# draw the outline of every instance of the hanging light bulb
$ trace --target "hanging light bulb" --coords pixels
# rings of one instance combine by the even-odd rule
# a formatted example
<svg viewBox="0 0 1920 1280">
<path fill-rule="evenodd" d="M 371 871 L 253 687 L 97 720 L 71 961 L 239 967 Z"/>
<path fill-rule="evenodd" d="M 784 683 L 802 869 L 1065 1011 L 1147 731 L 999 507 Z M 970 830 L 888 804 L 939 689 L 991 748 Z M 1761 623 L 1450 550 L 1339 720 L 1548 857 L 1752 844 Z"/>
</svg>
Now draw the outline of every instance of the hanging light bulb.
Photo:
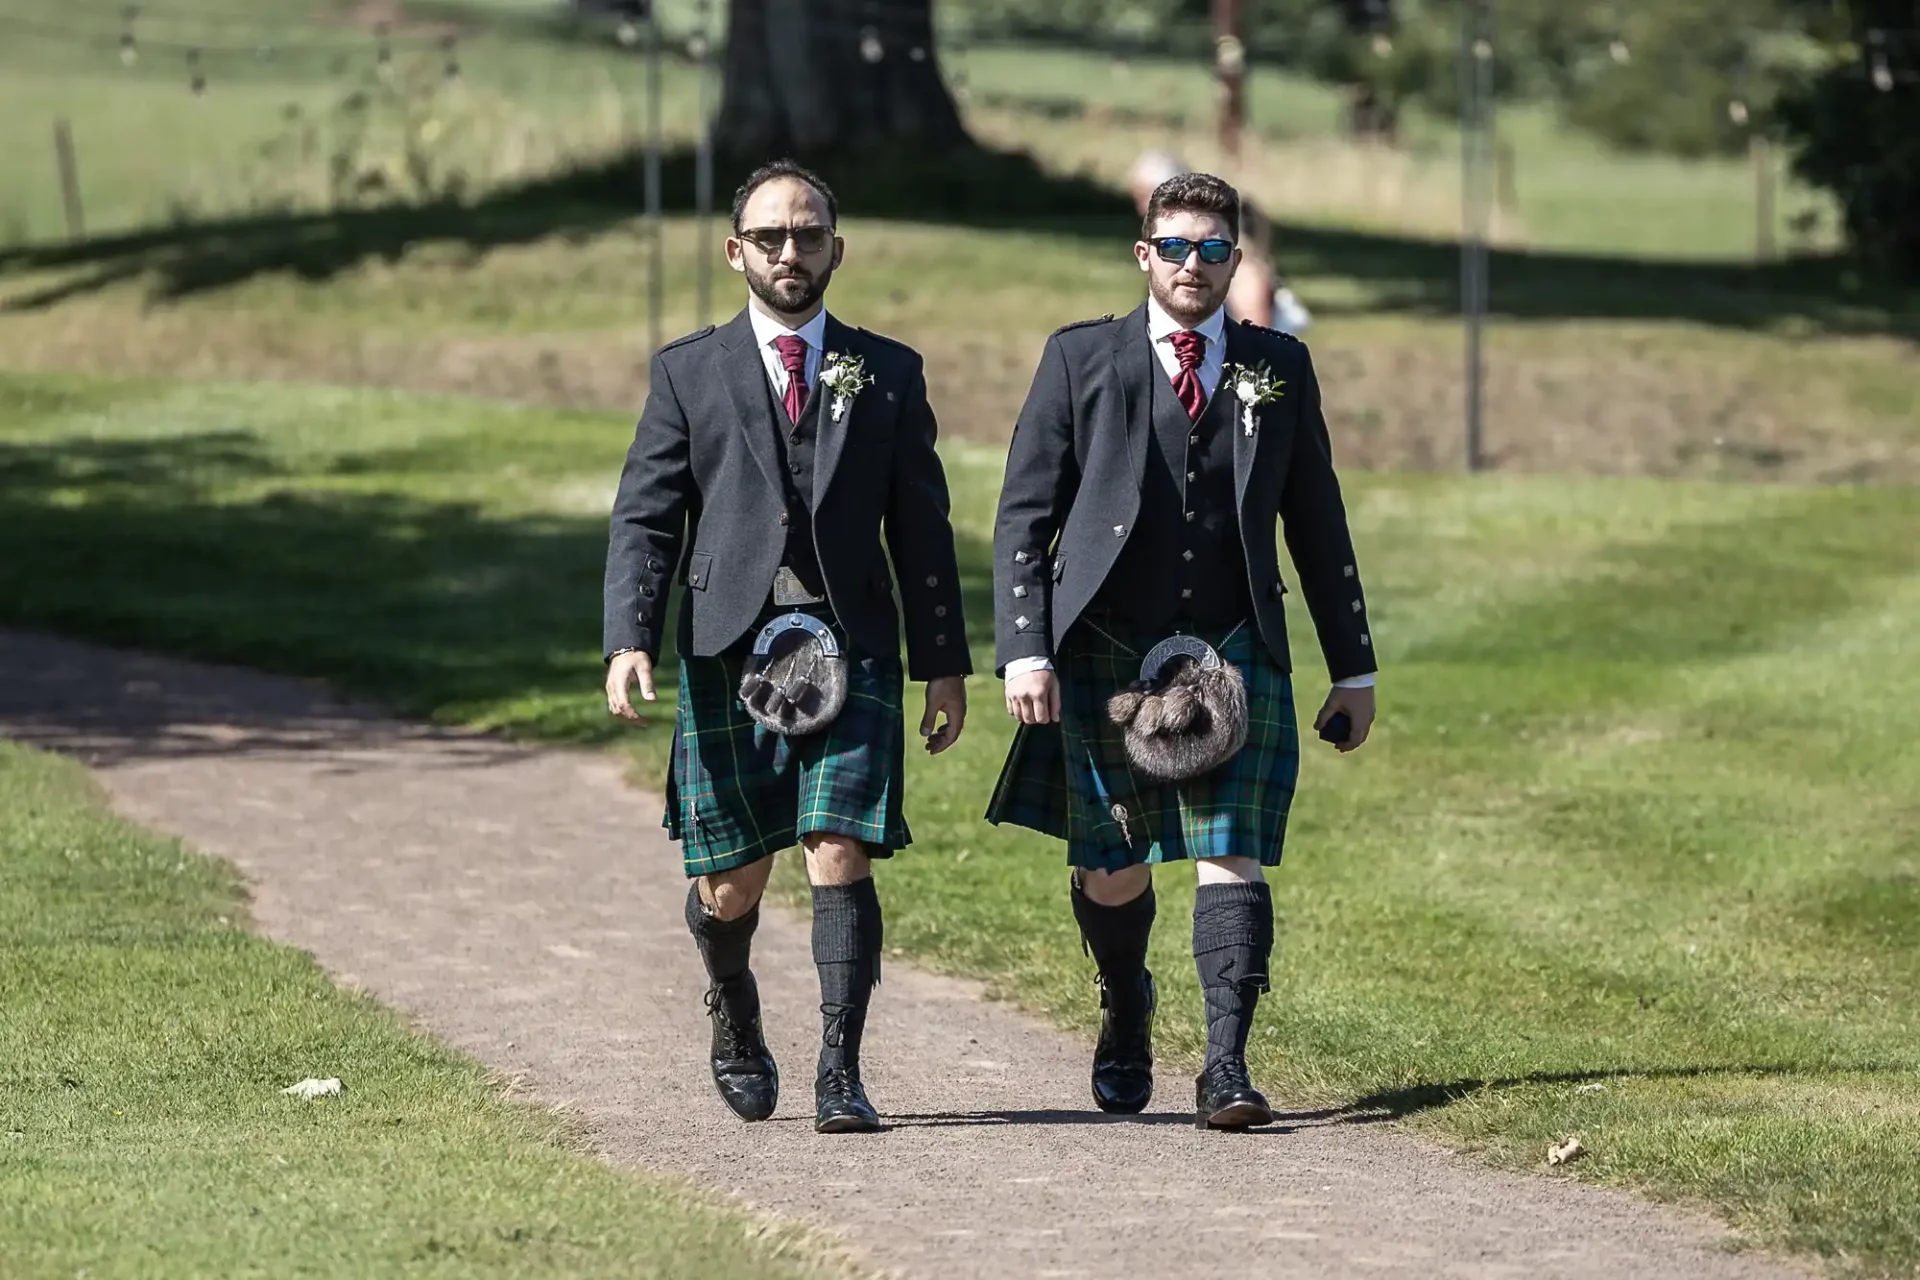
<svg viewBox="0 0 1920 1280">
<path fill-rule="evenodd" d="M 862 29 L 860 43 L 860 53 L 863 60 L 870 64 L 878 64 L 884 57 L 885 51 L 876 27 L 869 26 Z"/>
</svg>

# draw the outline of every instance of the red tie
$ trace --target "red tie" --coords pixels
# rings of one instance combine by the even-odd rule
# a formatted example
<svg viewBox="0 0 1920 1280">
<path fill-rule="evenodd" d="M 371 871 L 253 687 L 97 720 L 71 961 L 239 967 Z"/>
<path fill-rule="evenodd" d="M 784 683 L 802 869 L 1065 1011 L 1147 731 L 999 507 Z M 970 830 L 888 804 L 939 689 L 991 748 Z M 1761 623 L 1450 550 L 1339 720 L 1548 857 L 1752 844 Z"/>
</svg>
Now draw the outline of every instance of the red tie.
<svg viewBox="0 0 1920 1280">
<path fill-rule="evenodd" d="M 791 421 L 798 424 L 807 402 L 808 394 L 805 372 L 808 343 L 798 335 L 779 335 L 772 340 L 782 359 L 788 376 L 784 397 L 784 405 Z"/>
<path fill-rule="evenodd" d="M 1178 398 L 1189 414 L 1191 420 L 1197 421 L 1203 412 L 1207 399 L 1198 371 L 1202 362 L 1206 338 L 1192 330 L 1177 330 L 1170 336 L 1180 369 L 1171 382 Z"/>
</svg>

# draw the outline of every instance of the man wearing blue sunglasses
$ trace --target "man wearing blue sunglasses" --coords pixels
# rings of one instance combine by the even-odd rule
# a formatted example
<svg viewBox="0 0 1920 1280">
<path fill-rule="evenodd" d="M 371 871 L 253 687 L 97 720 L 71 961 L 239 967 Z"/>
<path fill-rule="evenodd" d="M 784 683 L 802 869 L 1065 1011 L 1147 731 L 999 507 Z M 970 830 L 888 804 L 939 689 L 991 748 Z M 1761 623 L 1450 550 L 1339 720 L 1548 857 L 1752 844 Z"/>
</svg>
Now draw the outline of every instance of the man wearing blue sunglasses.
<svg viewBox="0 0 1920 1280">
<path fill-rule="evenodd" d="M 1241 256 L 1239 195 L 1218 177 L 1188 172 L 1153 190 L 1134 251 L 1150 295 L 1133 313 L 1070 325 L 1049 338 L 1010 447 L 994 539 L 997 660 L 1010 713 L 1022 722 L 987 814 L 989 821 L 1031 827 L 1066 841 L 1072 909 L 1097 968 L 1104 1014 L 1090 1080 L 1096 1105 L 1107 1112 L 1138 1113 L 1153 1095 L 1151 1028 L 1157 992 L 1145 960 L 1155 912 L 1152 865 L 1189 859 L 1198 869 L 1192 940 L 1208 1027 L 1205 1067 L 1194 1083 L 1197 1125 L 1233 1129 L 1272 1122 L 1272 1108 L 1251 1081 L 1244 1054 L 1258 997 L 1267 987 L 1275 921 L 1263 869 L 1279 865 L 1299 756 L 1276 529 L 1282 530 L 1334 685 L 1314 724 L 1344 753 L 1364 743 L 1374 716 L 1372 636 L 1312 363 L 1303 343 L 1278 331 L 1227 321 L 1222 309 Z"/>
</svg>

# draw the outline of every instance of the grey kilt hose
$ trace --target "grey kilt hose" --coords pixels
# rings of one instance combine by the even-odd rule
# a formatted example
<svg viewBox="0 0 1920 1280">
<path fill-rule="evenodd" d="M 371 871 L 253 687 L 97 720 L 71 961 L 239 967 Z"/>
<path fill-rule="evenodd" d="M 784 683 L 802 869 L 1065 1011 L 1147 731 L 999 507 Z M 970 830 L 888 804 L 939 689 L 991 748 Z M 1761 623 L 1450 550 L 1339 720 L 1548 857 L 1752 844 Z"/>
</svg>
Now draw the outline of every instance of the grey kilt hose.
<svg viewBox="0 0 1920 1280">
<path fill-rule="evenodd" d="M 1254 857 L 1265 867 L 1280 864 L 1300 758 L 1290 676 L 1273 658 L 1252 626 L 1197 632 L 1240 670 L 1248 685 L 1249 731 L 1245 747 L 1216 771 L 1177 784 L 1155 785 L 1137 780 L 1128 761 L 1121 730 L 1107 718 L 1107 698 L 1137 678 L 1142 656 L 1165 636 L 1138 634 L 1131 628 L 1094 615 L 1075 624 L 1053 661 L 1063 704 L 1060 724 L 1020 727 L 985 817 L 990 823 L 1024 826 L 1066 841 L 1069 865 L 1086 869 L 1115 870 L 1134 865 L 1228 856 Z"/>
<path fill-rule="evenodd" d="M 757 724 L 737 697 L 752 636 L 747 641 L 718 656 L 682 658 L 674 739 L 663 823 L 669 837 L 681 843 L 684 869 L 689 877 L 739 868 L 795 844 L 808 834 L 831 833 L 861 840 L 870 856 L 884 857 L 912 842 L 900 801 L 904 766 L 903 671 L 899 658 L 848 653 L 848 697 L 839 717 L 818 733 L 790 739 Z"/>
</svg>

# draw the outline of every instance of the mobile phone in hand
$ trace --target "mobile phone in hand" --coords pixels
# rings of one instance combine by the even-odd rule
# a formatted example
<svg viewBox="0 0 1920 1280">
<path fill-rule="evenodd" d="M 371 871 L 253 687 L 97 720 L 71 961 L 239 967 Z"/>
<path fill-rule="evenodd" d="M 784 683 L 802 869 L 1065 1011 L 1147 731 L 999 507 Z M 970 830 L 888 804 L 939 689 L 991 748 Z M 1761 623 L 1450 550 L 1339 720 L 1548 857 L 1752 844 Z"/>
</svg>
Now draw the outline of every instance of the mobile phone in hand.
<svg viewBox="0 0 1920 1280">
<path fill-rule="evenodd" d="M 1319 731 L 1319 736 L 1328 743 L 1338 744 L 1347 740 L 1351 733 L 1351 720 L 1348 714 L 1342 711 L 1331 716 Z"/>
</svg>

